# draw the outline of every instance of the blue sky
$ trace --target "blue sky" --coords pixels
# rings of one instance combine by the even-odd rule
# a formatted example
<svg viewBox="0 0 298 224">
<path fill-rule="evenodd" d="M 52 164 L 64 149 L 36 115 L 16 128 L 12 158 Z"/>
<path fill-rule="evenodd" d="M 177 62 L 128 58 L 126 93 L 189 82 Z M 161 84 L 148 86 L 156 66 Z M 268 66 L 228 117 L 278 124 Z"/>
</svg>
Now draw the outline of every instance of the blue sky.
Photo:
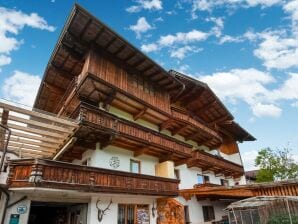
<svg viewBox="0 0 298 224">
<path fill-rule="evenodd" d="M 237 121 L 259 140 L 252 142 L 247 142 L 240 144 L 243 159 L 248 170 L 253 168 L 253 162 L 258 150 L 265 147 L 277 148 L 290 147 L 294 156 L 298 160 L 298 24 L 298 0 L 158 0 L 135 0 L 131 1 L 115 0 L 103 0 L 99 1 L 85 0 L 76 1 L 101 20 L 122 35 L 129 41 L 167 69 L 175 69 L 208 83 L 211 87 L 224 102 L 234 115 Z M 60 0 L 26 1 L 0 0 L 0 97 L 28 105 L 32 105 L 45 67 L 67 17 L 75 1 Z"/>
</svg>

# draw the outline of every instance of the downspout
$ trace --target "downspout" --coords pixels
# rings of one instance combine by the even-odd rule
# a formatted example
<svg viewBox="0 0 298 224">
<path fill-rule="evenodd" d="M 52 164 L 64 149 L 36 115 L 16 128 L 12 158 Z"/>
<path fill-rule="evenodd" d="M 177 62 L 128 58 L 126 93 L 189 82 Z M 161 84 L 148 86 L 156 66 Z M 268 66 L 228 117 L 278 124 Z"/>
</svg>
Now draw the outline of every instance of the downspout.
<svg viewBox="0 0 298 224">
<path fill-rule="evenodd" d="M 3 152 L 0 163 L 0 175 L 2 172 L 3 166 L 5 157 L 7 152 L 8 143 L 10 138 L 11 132 L 11 130 L 7 127 L 1 124 L 0 123 L 0 127 L 8 131 L 7 142 L 6 140 L 5 146 L 3 150 Z M 1 224 L 4 224 L 6 213 L 10 197 L 9 192 L 4 188 L 0 186 L 0 191 L 4 193 L 6 196 L 5 203 L 1 220 Z M 5 138 L 5 135 L 4 136 Z"/>
<path fill-rule="evenodd" d="M 3 167 L 4 161 L 7 151 L 8 143 L 10 138 L 11 132 L 11 130 L 7 127 L 1 124 L 0 123 L 0 127 L 2 127 L 2 128 L 7 130 L 8 132 L 7 140 L 5 144 L 5 146 L 3 150 L 3 154 L 1 158 L 0 165 L 0 174 L 2 173 L 2 169 Z"/>
<path fill-rule="evenodd" d="M 5 203 L 2 216 L 1 220 L 1 224 L 4 224 L 5 219 L 6 215 L 6 212 L 7 210 L 10 197 L 9 193 L 6 189 L 1 186 L 0 187 L 0 191 L 4 193 L 6 196 Z"/>
</svg>

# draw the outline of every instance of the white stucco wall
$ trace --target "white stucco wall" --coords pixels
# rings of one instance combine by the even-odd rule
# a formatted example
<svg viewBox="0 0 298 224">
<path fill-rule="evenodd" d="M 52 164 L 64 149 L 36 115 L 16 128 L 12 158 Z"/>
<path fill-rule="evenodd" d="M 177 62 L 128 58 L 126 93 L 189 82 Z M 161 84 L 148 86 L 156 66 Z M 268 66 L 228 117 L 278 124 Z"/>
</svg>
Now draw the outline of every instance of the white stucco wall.
<svg viewBox="0 0 298 224">
<path fill-rule="evenodd" d="M 156 207 L 156 203 L 154 198 L 143 197 L 125 196 L 121 195 L 117 196 L 113 196 L 109 197 L 104 195 L 100 196 L 101 195 L 94 197 L 91 198 L 91 201 L 88 206 L 88 219 L 87 224 L 95 224 L 99 223 L 97 220 L 97 212 L 96 203 L 99 198 L 100 200 L 100 208 L 106 208 L 108 205 L 110 201 L 111 198 L 113 202 L 110 207 L 110 208 L 103 217 L 103 219 L 101 223 L 108 224 L 117 224 L 118 212 L 118 204 L 140 204 L 149 205 L 150 221 L 152 224 L 156 223 L 156 215 L 154 219 L 152 215 L 152 210 L 153 202 L 155 207 Z"/>
<path fill-rule="evenodd" d="M 141 174 L 154 175 L 155 175 L 155 165 L 159 163 L 158 158 L 146 155 L 143 155 L 136 157 L 133 156 L 133 152 L 125 149 L 114 146 L 109 146 L 103 149 L 99 149 L 99 147 L 98 146 L 96 150 L 89 150 L 84 153 L 81 161 L 75 160 L 74 163 L 77 164 L 81 164 L 81 162 L 87 160 L 85 159 L 90 159 L 88 163 L 89 166 L 111 169 L 122 171 L 130 172 L 130 159 L 136 160 L 141 162 Z M 114 168 L 110 166 L 110 159 L 113 157 L 118 157 L 120 163 L 118 168 Z"/>
<path fill-rule="evenodd" d="M 192 199 L 187 201 L 182 197 L 179 197 L 175 199 L 181 203 L 181 204 L 190 206 L 189 207 L 189 214 L 190 220 L 192 224 L 208 224 L 212 222 L 204 222 L 202 205 L 203 206 L 213 206 L 214 208 L 215 216 L 215 220 L 218 221 L 222 219 L 222 215 L 223 216 L 228 214 L 223 210 L 228 204 L 225 203 L 220 201 L 215 201 L 205 200 L 199 201 L 194 197 L 190 198 Z"/>
<path fill-rule="evenodd" d="M 5 218 L 4 224 L 9 224 L 9 222 L 11 214 L 18 214 L 17 209 L 17 208 L 19 205 L 23 205 L 27 206 L 27 212 L 24 214 L 19 214 L 19 224 L 27 224 L 28 222 L 30 210 L 30 207 L 31 201 L 28 199 L 25 200 L 20 202 L 13 206 L 8 209 L 7 210 Z M 25 195 L 12 193 L 11 192 L 10 203 L 18 200 Z M 1 210 L 3 210 L 4 203 L 4 196 L 2 200 L 1 198 L 1 206 L 2 204 Z"/>
</svg>

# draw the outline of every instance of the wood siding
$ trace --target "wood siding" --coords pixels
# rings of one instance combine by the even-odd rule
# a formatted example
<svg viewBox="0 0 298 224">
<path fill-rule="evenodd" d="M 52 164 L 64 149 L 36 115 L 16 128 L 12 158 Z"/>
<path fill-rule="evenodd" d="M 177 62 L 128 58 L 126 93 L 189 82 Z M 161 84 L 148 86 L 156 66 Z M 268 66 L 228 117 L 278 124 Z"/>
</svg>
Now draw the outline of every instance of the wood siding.
<svg viewBox="0 0 298 224">
<path fill-rule="evenodd" d="M 223 174 L 226 176 L 231 176 L 235 178 L 242 176 L 244 172 L 243 166 L 237 164 L 224 159 L 224 158 L 210 154 L 200 150 L 199 150 L 192 152 L 192 159 L 190 159 L 187 163 L 188 167 L 197 167 L 202 168 L 203 171 L 212 171 L 216 174 Z"/>
<path fill-rule="evenodd" d="M 192 146 L 160 133 L 144 127 L 138 124 L 117 117 L 99 109 L 88 106 L 84 106 L 82 103 L 81 108 L 81 115 L 85 121 L 90 123 L 96 127 L 100 128 L 104 128 L 106 133 L 116 134 L 137 141 L 141 144 L 143 144 L 159 148 L 166 154 L 169 153 L 173 153 L 181 156 L 185 158 L 189 158 L 191 154 Z"/>
<path fill-rule="evenodd" d="M 8 185 L 10 188 L 31 187 L 37 187 L 57 189 L 80 190 L 80 191 L 93 192 L 124 193 L 148 195 L 177 196 L 178 192 L 178 185 L 179 181 L 172 179 L 132 173 L 98 168 L 77 165 L 47 160 L 35 159 L 29 159 L 25 160 L 10 161 L 10 172 L 8 180 Z"/>
<path fill-rule="evenodd" d="M 169 95 L 166 91 L 162 91 L 156 88 L 153 82 L 146 79 L 145 75 L 141 76 L 138 74 L 130 74 L 118 65 L 106 59 L 93 51 L 90 51 L 81 74 L 79 77 L 79 81 L 84 79 L 88 72 L 97 76 L 98 77 L 111 84 L 132 95 L 165 112 L 170 113 L 170 99 Z"/>
</svg>

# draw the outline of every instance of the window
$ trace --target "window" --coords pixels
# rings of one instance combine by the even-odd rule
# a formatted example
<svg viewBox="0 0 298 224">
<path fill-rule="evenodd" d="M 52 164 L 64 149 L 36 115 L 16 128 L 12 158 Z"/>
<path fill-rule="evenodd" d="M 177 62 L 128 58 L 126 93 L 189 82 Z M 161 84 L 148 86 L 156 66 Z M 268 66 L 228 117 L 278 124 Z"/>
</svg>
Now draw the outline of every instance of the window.
<svg viewBox="0 0 298 224">
<path fill-rule="evenodd" d="M 210 181 L 209 176 L 202 175 L 198 174 L 197 177 L 198 184 L 203 184 L 210 183 Z"/>
<path fill-rule="evenodd" d="M 176 169 L 174 169 L 174 174 L 176 179 L 179 180 L 180 180 L 180 170 Z"/>
<path fill-rule="evenodd" d="M 221 185 L 224 186 L 229 186 L 228 181 L 224 179 L 220 179 Z"/>
<path fill-rule="evenodd" d="M 130 172 L 135 173 L 140 173 L 141 169 L 140 168 L 140 161 L 132 160 L 130 160 Z"/>
<path fill-rule="evenodd" d="M 204 222 L 208 222 L 214 220 L 215 218 L 214 210 L 213 206 L 202 206 L 203 212 Z"/>
<path fill-rule="evenodd" d="M 149 207 L 148 205 L 144 205 L 126 204 L 119 204 L 118 207 L 118 218 L 117 224 L 129 224 L 142 223 L 146 224 L 150 222 Z"/>
</svg>

